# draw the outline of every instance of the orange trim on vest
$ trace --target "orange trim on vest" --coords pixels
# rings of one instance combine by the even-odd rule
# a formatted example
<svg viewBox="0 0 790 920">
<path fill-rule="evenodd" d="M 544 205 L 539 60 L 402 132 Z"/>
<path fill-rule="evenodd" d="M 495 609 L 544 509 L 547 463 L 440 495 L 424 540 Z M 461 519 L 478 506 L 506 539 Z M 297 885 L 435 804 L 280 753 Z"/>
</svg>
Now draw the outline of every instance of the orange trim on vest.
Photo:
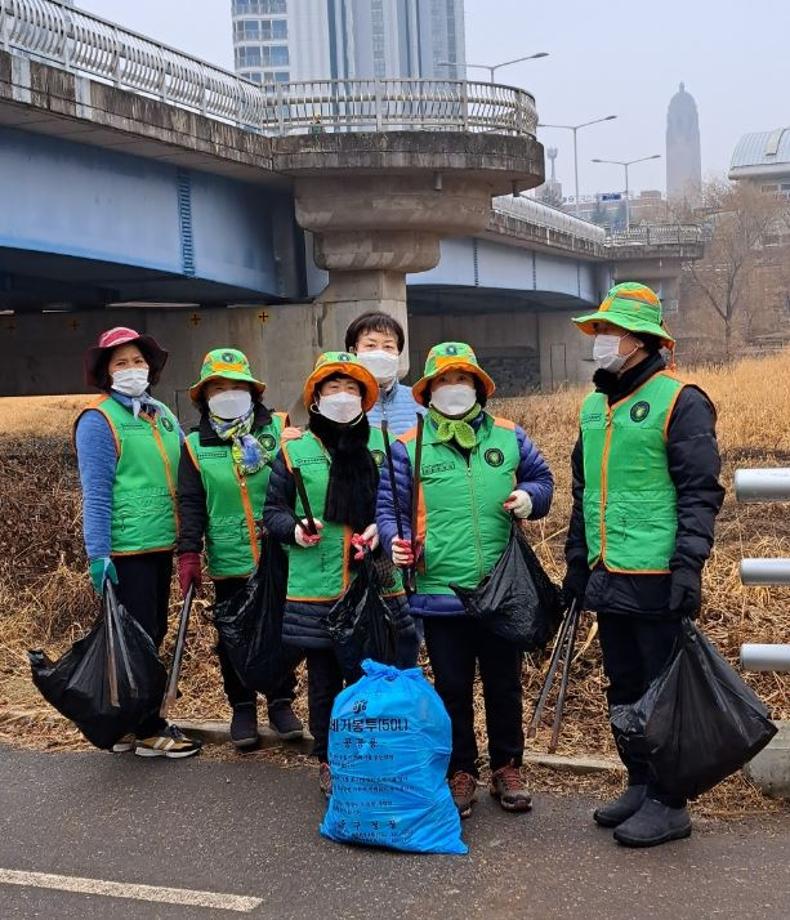
<svg viewBox="0 0 790 920">
<path fill-rule="evenodd" d="M 81 418 L 87 411 L 94 410 L 100 412 L 107 422 L 114 440 L 116 450 L 116 454 L 119 458 L 121 452 L 120 441 L 115 427 L 112 420 L 106 411 L 101 407 L 104 402 L 112 397 L 103 395 L 96 398 L 79 412 L 73 424 L 72 433 L 72 443 L 76 452 L 76 432 L 77 426 Z"/>
<path fill-rule="evenodd" d="M 245 478 L 239 472 L 234 465 L 234 473 L 238 483 L 241 500 L 244 510 L 251 550 L 256 568 L 260 560 L 260 547 L 257 534 L 257 530 L 253 511 Z"/>
<path fill-rule="evenodd" d="M 515 422 L 509 419 L 502 417 L 492 417 L 493 423 L 496 426 L 508 430 L 515 431 L 516 427 L 517 427 Z"/>
<path fill-rule="evenodd" d="M 155 419 L 150 416 L 146 413 L 141 412 L 137 418 L 141 418 L 151 426 L 152 433 L 163 463 L 169 492 L 173 501 L 176 530 L 178 532 L 180 525 L 179 511 L 177 497 L 177 492 L 168 455 L 164 447 Z"/>
<path fill-rule="evenodd" d="M 189 440 L 186 438 L 183 443 L 183 446 L 187 452 L 196 470 L 196 471 L 200 472 L 199 462 L 193 450 Z"/>
</svg>

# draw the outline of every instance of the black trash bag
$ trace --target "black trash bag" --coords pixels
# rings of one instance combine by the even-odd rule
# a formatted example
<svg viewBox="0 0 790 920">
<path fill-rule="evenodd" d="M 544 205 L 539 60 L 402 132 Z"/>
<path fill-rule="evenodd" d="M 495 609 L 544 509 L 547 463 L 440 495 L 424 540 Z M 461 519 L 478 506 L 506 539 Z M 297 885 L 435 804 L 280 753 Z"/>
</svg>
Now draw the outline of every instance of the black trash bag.
<svg viewBox="0 0 790 920">
<path fill-rule="evenodd" d="M 467 613 L 477 620 L 495 635 L 508 641 L 527 652 L 545 647 L 557 633 L 563 616 L 561 590 L 549 578 L 520 528 L 514 525 L 506 548 L 490 574 L 474 589 L 466 589 L 452 583 L 450 587 L 461 600 Z"/>
<path fill-rule="evenodd" d="M 58 661 L 52 662 L 42 650 L 32 650 L 28 653 L 31 665 L 33 682 L 48 702 L 75 724 L 88 740 L 98 748 L 109 749 L 125 734 L 135 731 L 142 721 L 159 710 L 165 691 L 167 672 L 149 635 L 121 604 L 115 602 L 109 590 L 104 600 L 104 614 L 87 636 L 77 642 Z M 110 685 L 110 656 L 108 646 L 108 630 L 112 630 L 117 686 L 117 706 L 112 704 Z"/>
<path fill-rule="evenodd" d="M 355 578 L 341 598 L 334 605 L 327 616 L 327 627 L 334 643 L 336 655 L 347 680 L 357 680 L 361 675 L 361 662 L 368 658 L 383 664 L 395 665 L 398 643 L 398 632 L 392 610 L 382 595 L 382 587 L 379 569 L 372 553 L 366 552 Z"/>
<path fill-rule="evenodd" d="M 758 697 L 692 622 L 686 618 L 682 624 L 681 634 L 665 667 L 637 702 L 610 707 L 610 717 L 618 747 L 628 757 L 647 763 L 655 779 L 662 789 L 673 796 L 695 798 L 741 768 L 767 745 L 778 729 L 768 718 L 768 710 Z"/>
<path fill-rule="evenodd" d="M 287 585 L 287 558 L 280 544 L 267 535 L 262 539 L 261 556 L 258 568 L 243 587 L 230 598 L 214 607 L 214 618 L 220 642 L 240 680 L 247 688 L 266 694 L 276 690 L 288 674 L 301 660 L 302 655 L 298 650 L 282 645 L 283 612 Z"/>
</svg>

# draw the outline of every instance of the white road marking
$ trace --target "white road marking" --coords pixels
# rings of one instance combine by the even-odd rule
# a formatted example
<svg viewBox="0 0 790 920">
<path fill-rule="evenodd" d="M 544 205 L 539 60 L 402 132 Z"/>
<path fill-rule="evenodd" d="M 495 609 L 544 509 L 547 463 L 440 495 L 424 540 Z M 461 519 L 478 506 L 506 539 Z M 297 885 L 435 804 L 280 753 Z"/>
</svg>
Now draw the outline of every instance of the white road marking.
<svg viewBox="0 0 790 920">
<path fill-rule="evenodd" d="M 58 890 L 90 895 L 95 895 L 204 908 L 249 913 L 263 903 L 261 898 L 196 890 L 172 888 L 117 882 L 77 877 L 16 870 L 0 869 L 0 884 L 4 884 Z"/>
</svg>

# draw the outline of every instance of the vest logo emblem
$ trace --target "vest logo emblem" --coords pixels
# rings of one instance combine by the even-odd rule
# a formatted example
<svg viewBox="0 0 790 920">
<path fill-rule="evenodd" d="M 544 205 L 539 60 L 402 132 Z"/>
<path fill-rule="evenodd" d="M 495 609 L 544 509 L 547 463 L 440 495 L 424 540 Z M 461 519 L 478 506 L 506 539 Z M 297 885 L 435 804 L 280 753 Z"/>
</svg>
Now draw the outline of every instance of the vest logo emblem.
<svg viewBox="0 0 790 920">
<path fill-rule="evenodd" d="M 505 458 L 503 452 L 497 448 L 491 448 L 485 452 L 484 457 L 485 460 L 488 465 L 495 468 L 502 466 Z"/>
<path fill-rule="evenodd" d="M 170 419 L 166 417 L 162 417 L 161 422 L 162 426 L 166 431 L 171 432 L 174 430 L 174 426 Z"/>
<path fill-rule="evenodd" d="M 630 411 L 630 417 L 633 422 L 640 423 L 644 421 L 648 417 L 651 408 L 649 403 L 645 401 L 640 401 L 633 406 Z"/>
<path fill-rule="evenodd" d="M 383 466 L 385 459 L 385 453 L 378 449 L 374 449 L 370 451 L 375 463 L 377 467 L 381 468 Z"/>
<path fill-rule="evenodd" d="M 274 451 L 277 445 L 276 439 L 273 435 L 269 434 L 265 434 L 260 438 L 260 442 L 264 449 L 270 452 Z"/>
</svg>

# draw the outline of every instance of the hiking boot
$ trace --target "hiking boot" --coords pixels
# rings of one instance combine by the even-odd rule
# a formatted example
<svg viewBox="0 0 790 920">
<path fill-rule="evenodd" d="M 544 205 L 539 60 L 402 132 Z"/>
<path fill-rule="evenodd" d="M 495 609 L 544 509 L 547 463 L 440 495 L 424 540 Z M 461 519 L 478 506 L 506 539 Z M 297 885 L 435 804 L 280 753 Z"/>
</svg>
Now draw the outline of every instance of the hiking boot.
<svg viewBox="0 0 790 920">
<path fill-rule="evenodd" d="M 489 789 L 491 795 L 499 800 L 500 805 L 504 810 L 512 812 L 522 812 L 529 811 L 532 806 L 532 801 L 525 782 L 522 776 L 520 768 L 511 764 L 500 768 L 492 774 Z"/>
<path fill-rule="evenodd" d="M 331 771 L 328 763 L 325 762 L 321 762 L 319 768 L 319 786 L 320 790 L 327 799 L 331 797 L 332 793 L 332 782 Z"/>
<path fill-rule="evenodd" d="M 174 725 L 168 725 L 157 734 L 145 739 L 137 740 L 135 748 L 135 754 L 144 757 L 165 757 L 171 759 L 178 759 L 190 757 L 198 753 L 202 746 L 201 742 L 188 738 Z"/>
<path fill-rule="evenodd" d="M 640 809 L 646 798 L 647 786 L 643 784 L 629 785 L 617 799 L 598 808 L 593 813 L 593 819 L 599 826 L 607 828 L 615 828 L 631 817 Z"/>
<path fill-rule="evenodd" d="M 259 742 L 257 715 L 257 708 L 255 703 L 247 703 L 234 706 L 230 729 L 231 742 L 238 749 L 247 749 L 257 746 Z"/>
<path fill-rule="evenodd" d="M 271 704 L 268 709 L 269 725 L 281 740 L 299 740 L 304 738 L 304 726 L 294 713 L 290 702 Z"/>
<path fill-rule="evenodd" d="M 640 809 L 626 821 L 618 826 L 614 832 L 614 838 L 621 844 L 628 847 L 651 847 L 670 841 L 689 837 L 693 829 L 687 807 L 673 808 L 650 798 L 646 798 Z"/>
<path fill-rule="evenodd" d="M 123 736 L 112 746 L 111 751 L 113 753 L 126 753 L 131 751 L 134 749 L 136 741 L 136 736 L 132 733 L 128 733 Z"/>
<path fill-rule="evenodd" d="M 449 784 L 453 800 L 461 819 L 467 819 L 471 814 L 473 805 L 476 800 L 477 780 L 473 775 L 462 771 L 456 771 L 449 779 Z"/>
</svg>

